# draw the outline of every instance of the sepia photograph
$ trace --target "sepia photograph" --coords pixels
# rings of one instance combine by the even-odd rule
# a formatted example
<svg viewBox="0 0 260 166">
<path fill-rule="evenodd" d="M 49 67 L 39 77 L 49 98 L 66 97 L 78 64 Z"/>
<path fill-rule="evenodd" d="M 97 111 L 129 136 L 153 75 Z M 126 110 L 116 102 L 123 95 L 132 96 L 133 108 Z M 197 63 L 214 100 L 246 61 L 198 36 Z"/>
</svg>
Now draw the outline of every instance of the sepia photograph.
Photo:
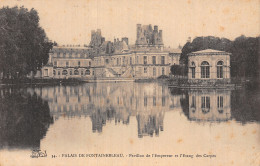
<svg viewBox="0 0 260 166">
<path fill-rule="evenodd" d="M 155 166 L 260 166 L 260 0 L 80 0 L 0 0 L 0 166 Z"/>
</svg>

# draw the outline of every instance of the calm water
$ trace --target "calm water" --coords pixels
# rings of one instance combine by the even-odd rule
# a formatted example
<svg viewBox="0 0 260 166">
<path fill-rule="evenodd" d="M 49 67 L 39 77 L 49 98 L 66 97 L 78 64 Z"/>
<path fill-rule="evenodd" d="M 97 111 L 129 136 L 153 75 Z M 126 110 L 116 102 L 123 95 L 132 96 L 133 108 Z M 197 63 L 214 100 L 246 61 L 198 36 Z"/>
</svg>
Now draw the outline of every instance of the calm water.
<svg viewBox="0 0 260 166">
<path fill-rule="evenodd" d="M 176 89 L 171 89 L 166 85 L 158 83 L 127 83 L 91 83 L 74 86 L 57 86 L 26 88 L 4 88 L 0 89 L 1 96 L 0 101 L 1 105 L 0 122 L 0 157 L 5 165 L 11 165 L 17 160 L 23 160 L 25 165 L 45 165 L 54 163 L 71 165 L 76 162 L 95 165 L 170 165 L 174 164 L 181 165 L 260 165 L 260 118 L 259 114 L 260 102 L 260 93 L 256 90 L 194 90 L 184 91 Z M 75 154 L 105 153 L 122 153 L 125 157 L 120 159 L 116 158 L 71 158 L 59 157 L 63 154 Z M 125 156 L 130 154 L 169 154 L 173 155 L 178 154 L 194 155 L 193 158 L 130 158 Z M 48 157 L 35 159 L 29 158 L 33 149 L 46 150 Z M 196 154 L 217 155 L 213 158 L 195 158 Z M 59 156 L 53 159 L 50 155 Z"/>
</svg>

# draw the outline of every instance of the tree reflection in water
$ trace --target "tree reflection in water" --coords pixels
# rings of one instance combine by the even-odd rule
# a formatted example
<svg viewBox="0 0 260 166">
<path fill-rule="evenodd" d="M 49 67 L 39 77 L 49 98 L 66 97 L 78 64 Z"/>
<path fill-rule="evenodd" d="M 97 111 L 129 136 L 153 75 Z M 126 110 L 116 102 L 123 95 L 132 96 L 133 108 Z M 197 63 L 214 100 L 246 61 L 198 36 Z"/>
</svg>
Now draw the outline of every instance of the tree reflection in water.
<svg viewBox="0 0 260 166">
<path fill-rule="evenodd" d="M 38 96 L 35 93 L 32 95 L 28 93 L 20 91 L 19 89 L 11 88 L 5 88 L 0 90 L 1 93 L 0 98 L 0 129 L 1 127 L 0 134 L 0 148 L 26 148 L 35 149 L 39 148 L 40 144 L 40 140 L 45 136 L 50 124 L 54 122 L 50 114 L 48 103 L 44 101 Z"/>
<path fill-rule="evenodd" d="M 243 124 L 250 122 L 260 122 L 260 90 L 258 89 L 242 89 L 240 90 L 234 91 L 231 93 L 232 97 L 231 99 L 232 105 L 231 109 L 232 113 L 232 118 L 233 118 L 237 121 L 241 122 Z"/>
</svg>

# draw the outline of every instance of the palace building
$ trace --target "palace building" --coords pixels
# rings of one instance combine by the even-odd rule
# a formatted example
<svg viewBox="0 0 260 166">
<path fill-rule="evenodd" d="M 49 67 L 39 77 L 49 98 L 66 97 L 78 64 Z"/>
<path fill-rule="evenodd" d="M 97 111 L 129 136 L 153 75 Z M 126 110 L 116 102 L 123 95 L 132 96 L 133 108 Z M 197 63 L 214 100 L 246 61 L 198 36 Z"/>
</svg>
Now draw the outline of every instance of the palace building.
<svg viewBox="0 0 260 166">
<path fill-rule="evenodd" d="M 193 52 L 188 54 L 188 68 L 189 66 L 188 74 L 188 78 L 189 82 L 195 83 L 208 82 L 223 82 L 230 83 L 230 55 L 232 54 L 222 51 L 215 50 L 209 49 L 205 49 L 207 50 L 196 51 L 198 52 Z"/>
<path fill-rule="evenodd" d="M 100 29 L 91 32 L 91 40 L 88 47 L 82 47 L 60 46 L 54 47 L 50 53 L 49 61 L 47 65 L 42 68 L 42 77 L 47 78 L 79 78 L 84 80 L 95 79 L 133 79 L 142 79 L 157 78 L 162 75 L 169 75 L 170 71 L 170 66 L 174 64 L 179 64 L 179 58 L 182 51 L 162 50 L 164 49 L 162 34 L 162 30 L 158 30 L 158 26 L 154 26 L 154 30 L 151 25 L 145 25 L 137 24 L 137 38 L 134 46 L 130 46 L 127 37 L 123 37 L 120 41 L 117 37 L 113 42 L 105 40 L 101 33 Z"/>
</svg>

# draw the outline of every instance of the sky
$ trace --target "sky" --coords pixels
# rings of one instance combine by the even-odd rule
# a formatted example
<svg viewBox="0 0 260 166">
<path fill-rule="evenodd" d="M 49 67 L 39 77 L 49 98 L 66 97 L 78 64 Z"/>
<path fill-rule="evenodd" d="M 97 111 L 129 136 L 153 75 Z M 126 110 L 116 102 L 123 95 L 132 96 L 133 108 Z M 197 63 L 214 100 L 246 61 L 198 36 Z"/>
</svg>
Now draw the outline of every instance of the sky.
<svg viewBox="0 0 260 166">
<path fill-rule="evenodd" d="M 40 26 L 42 26 L 50 40 L 55 41 L 60 45 L 67 44 L 89 44 L 90 40 L 91 30 L 101 29 L 102 35 L 108 40 L 112 40 L 116 38 L 128 37 L 130 44 L 134 44 L 136 39 L 136 24 L 140 24 L 147 25 L 147 24 L 158 25 L 163 31 L 163 39 L 165 46 L 175 48 L 179 45 L 184 45 L 189 37 L 192 39 L 199 36 L 211 36 L 224 37 L 232 40 L 241 35 L 254 37 L 260 35 L 260 0 L 0 0 L 0 6 L 23 6 L 29 9 L 33 8 L 38 11 L 40 19 Z"/>
</svg>

